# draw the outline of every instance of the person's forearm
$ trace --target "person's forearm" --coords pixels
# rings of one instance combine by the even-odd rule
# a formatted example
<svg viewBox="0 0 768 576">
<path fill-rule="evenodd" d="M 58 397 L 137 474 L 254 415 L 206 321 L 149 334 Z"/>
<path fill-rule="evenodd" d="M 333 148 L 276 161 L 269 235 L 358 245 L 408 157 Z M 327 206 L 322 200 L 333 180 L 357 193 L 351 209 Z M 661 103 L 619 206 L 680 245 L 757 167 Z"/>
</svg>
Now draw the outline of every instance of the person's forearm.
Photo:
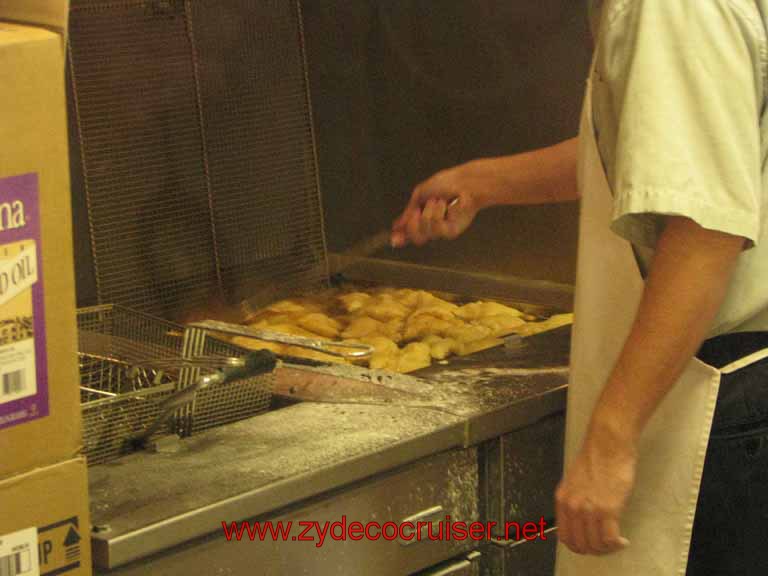
<svg viewBox="0 0 768 576">
<path fill-rule="evenodd" d="M 525 153 L 507 156 L 474 160 L 464 165 L 465 177 L 482 181 L 484 184 L 473 188 L 481 191 L 476 199 L 480 208 L 496 205 L 513 204 L 540 204 L 573 201 L 578 199 L 577 180 L 577 159 L 578 139 L 574 138 L 552 146 Z"/>
<path fill-rule="evenodd" d="M 660 402 L 673 386 L 705 338 L 725 296 L 734 265 L 743 246 L 743 238 L 706 230 L 686 218 L 671 218 L 659 241 L 633 328 L 595 409 L 589 436 L 600 436 L 603 432 L 610 438 L 635 442 Z"/>
</svg>

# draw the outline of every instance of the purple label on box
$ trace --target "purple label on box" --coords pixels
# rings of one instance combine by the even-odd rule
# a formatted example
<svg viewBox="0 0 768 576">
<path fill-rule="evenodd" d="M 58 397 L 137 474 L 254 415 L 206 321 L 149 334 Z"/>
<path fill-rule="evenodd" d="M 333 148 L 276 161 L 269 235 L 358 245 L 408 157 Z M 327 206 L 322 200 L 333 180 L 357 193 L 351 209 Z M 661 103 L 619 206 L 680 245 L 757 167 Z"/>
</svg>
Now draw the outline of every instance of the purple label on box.
<svg viewBox="0 0 768 576">
<path fill-rule="evenodd" d="M 49 411 L 42 263 L 42 251 L 39 209 L 38 179 L 36 173 L 0 179 L 0 429 L 5 428 L 47 416 Z"/>
</svg>

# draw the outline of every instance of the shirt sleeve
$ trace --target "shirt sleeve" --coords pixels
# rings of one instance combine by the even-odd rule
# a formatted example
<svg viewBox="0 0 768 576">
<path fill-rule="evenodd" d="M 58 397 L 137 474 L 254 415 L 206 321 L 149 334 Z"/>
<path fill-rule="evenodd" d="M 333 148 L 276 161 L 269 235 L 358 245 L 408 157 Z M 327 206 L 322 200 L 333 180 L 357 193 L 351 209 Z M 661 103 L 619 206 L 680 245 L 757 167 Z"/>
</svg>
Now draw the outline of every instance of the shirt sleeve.
<svg viewBox="0 0 768 576">
<path fill-rule="evenodd" d="M 624 11 L 604 15 L 597 59 L 597 90 L 602 90 L 593 107 L 599 133 L 614 131 L 608 138 L 614 151 L 608 174 L 615 200 L 612 230 L 633 243 L 653 248 L 663 229 L 665 215 L 689 217 L 703 227 L 745 237 L 750 245 L 757 243 L 760 229 L 761 179 L 761 154 L 759 122 L 763 87 L 759 69 L 755 65 L 755 28 L 735 7 L 735 0 L 636 0 L 622 3 Z"/>
</svg>

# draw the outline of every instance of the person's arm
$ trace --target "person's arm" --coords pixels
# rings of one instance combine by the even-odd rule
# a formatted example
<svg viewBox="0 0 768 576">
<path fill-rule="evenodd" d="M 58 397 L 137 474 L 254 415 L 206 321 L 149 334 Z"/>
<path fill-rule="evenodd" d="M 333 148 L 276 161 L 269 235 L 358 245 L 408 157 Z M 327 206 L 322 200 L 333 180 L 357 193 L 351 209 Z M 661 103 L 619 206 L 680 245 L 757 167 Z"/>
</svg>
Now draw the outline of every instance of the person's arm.
<svg viewBox="0 0 768 576">
<path fill-rule="evenodd" d="M 474 191 L 480 208 L 497 205 L 514 205 L 556 203 L 577 200 L 579 196 L 577 188 L 577 170 L 578 138 L 573 138 L 552 146 L 524 153 L 496 158 L 476 160 L 465 165 L 465 177 Z"/>
<path fill-rule="evenodd" d="M 659 240 L 637 315 L 629 337 L 595 408 L 582 449 L 567 472 L 556 494 L 559 539 L 575 552 L 596 554 L 615 551 L 627 543 L 620 536 L 619 517 L 633 486 L 637 443 L 641 432 L 661 401 L 670 390 L 703 341 L 725 296 L 735 263 L 744 246 L 745 238 L 703 228 L 688 218 L 671 216 Z"/>
<path fill-rule="evenodd" d="M 496 205 L 556 203 L 577 200 L 577 137 L 553 146 L 526 153 L 508 156 L 475 160 L 450 169 L 439 172 L 416 187 L 405 210 L 393 225 L 392 244 L 402 246 L 409 243 L 420 245 L 437 238 L 455 238 L 469 226 L 479 210 Z M 456 204 L 448 206 L 456 198 Z"/>
</svg>

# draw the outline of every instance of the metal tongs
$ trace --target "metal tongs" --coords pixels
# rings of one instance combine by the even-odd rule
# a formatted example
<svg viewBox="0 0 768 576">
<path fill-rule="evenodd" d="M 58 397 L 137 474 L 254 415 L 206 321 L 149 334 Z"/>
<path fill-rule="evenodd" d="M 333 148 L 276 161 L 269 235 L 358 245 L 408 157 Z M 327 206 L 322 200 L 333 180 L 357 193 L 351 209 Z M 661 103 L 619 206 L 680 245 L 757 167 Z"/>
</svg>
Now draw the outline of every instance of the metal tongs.
<svg viewBox="0 0 768 576">
<path fill-rule="evenodd" d="M 236 324 L 211 320 L 189 323 L 188 326 L 199 328 L 211 331 L 247 337 L 259 340 L 291 345 L 320 352 L 335 357 L 359 359 L 369 357 L 373 351 L 372 347 L 364 344 L 330 341 L 290 335 L 262 329 L 255 329 Z"/>
<path fill-rule="evenodd" d="M 177 391 L 160 403 L 158 417 L 143 430 L 133 435 L 131 441 L 138 444 L 142 443 L 160 429 L 176 410 L 190 403 L 195 399 L 197 392 L 213 385 L 223 384 L 235 380 L 247 378 L 273 372 L 277 364 L 277 358 L 271 351 L 261 350 L 248 353 L 241 357 L 208 357 L 159 359 L 151 361 L 148 366 L 154 369 L 179 369 L 183 368 L 208 369 L 214 369 L 213 373 L 201 374 L 192 385 Z M 134 368 L 141 369 L 142 365 Z"/>
</svg>

